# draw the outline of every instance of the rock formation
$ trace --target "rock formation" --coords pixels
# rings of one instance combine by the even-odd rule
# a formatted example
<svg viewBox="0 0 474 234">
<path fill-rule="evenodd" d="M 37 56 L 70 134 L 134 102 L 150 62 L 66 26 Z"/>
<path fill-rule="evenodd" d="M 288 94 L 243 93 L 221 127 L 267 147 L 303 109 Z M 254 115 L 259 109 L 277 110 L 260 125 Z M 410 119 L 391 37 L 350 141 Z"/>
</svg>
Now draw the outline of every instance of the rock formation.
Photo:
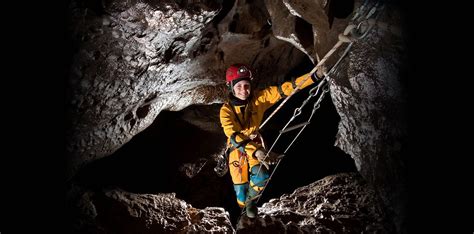
<svg viewBox="0 0 474 234">
<path fill-rule="evenodd" d="M 66 136 L 67 178 L 71 179 L 86 165 L 112 154 L 153 123 L 162 111 L 178 111 L 191 107 L 183 116 L 187 121 L 208 131 L 218 131 L 216 120 L 198 121 L 191 116 L 204 112 L 192 111 L 192 106 L 220 104 L 224 101 L 227 93 L 223 77 L 226 67 L 237 62 L 250 64 L 255 70 L 258 87 L 282 81 L 288 71 L 307 59 L 315 63 L 329 51 L 350 20 L 351 13 L 361 5 L 362 1 L 331 0 L 305 1 L 284 0 L 278 1 L 174 1 L 134 0 L 100 1 L 96 0 L 80 1 L 72 0 L 69 6 L 68 30 L 71 60 L 70 73 L 67 79 L 67 132 Z M 360 173 L 367 182 L 375 188 L 383 203 L 397 233 L 405 233 L 406 203 L 406 142 L 407 130 L 405 110 L 407 99 L 405 87 L 407 75 L 405 35 L 402 27 L 403 13 L 395 3 L 386 3 L 376 25 L 364 39 L 356 42 L 330 79 L 330 96 L 341 118 L 335 144 L 353 158 Z M 143 213 L 150 222 L 137 220 L 125 210 L 121 211 L 135 228 L 161 228 L 165 231 L 190 230 L 195 223 L 190 212 L 180 202 L 183 215 L 174 230 L 162 225 L 164 221 L 155 219 L 152 213 Z M 100 196 L 107 198 L 104 202 L 118 204 L 125 201 L 116 193 L 109 191 Z M 322 230 L 346 230 L 341 217 Z M 342 53 L 342 47 L 327 63 L 332 65 Z M 185 165 L 182 170 L 194 175 L 199 172 Z M 152 195 L 126 195 L 131 196 L 144 196 L 150 201 L 160 201 Z M 224 210 L 211 210 L 219 217 L 223 217 Z M 197 155 L 194 162 L 202 166 L 203 160 Z M 386 230 L 377 226 L 366 226 L 372 230 Z M 225 218 L 219 218 L 224 228 L 228 227 Z M 206 226 L 195 230 L 211 230 Z M 371 7 L 376 1 L 367 1 Z M 370 217 L 361 223 L 373 221 Z"/>
</svg>

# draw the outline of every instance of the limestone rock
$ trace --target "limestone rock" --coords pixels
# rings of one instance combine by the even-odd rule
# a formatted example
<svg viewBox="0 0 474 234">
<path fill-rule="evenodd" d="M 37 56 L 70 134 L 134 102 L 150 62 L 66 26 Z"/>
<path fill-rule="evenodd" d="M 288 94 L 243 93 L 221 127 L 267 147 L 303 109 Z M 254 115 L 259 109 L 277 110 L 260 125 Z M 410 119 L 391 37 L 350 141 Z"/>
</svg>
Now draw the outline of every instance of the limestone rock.
<svg viewBox="0 0 474 234">
<path fill-rule="evenodd" d="M 259 217 L 252 221 L 246 219 L 237 226 L 237 233 L 367 233 L 394 233 L 394 227 L 392 221 L 386 216 L 383 203 L 372 186 L 366 182 L 358 175 L 354 173 L 345 173 L 326 177 L 309 185 L 297 189 L 291 194 L 285 194 L 279 198 L 273 199 L 259 207 Z"/>
<path fill-rule="evenodd" d="M 76 219 L 72 226 L 75 232 L 100 233 L 178 233 L 201 232 L 230 233 L 235 232 L 230 222 L 228 212 L 221 208 L 215 207 L 208 207 L 204 209 L 197 209 L 177 198 L 172 194 L 136 194 L 117 189 L 110 189 L 96 192 L 75 188 L 75 199 L 70 198 L 75 214 L 80 214 L 81 219 Z"/>
</svg>

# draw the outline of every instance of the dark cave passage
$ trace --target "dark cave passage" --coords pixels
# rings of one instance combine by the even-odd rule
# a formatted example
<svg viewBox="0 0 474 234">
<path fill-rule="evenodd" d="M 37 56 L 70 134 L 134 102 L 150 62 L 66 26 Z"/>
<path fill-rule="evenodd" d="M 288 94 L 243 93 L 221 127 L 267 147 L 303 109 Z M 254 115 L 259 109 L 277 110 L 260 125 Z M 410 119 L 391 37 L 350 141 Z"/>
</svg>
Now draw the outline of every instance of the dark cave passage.
<svg viewBox="0 0 474 234">
<path fill-rule="evenodd" d="M 119 187 L 130 192 L 141 193 L 165 193 L 176 192 L 178 198 L 184 199 L 196 207 L 215 206 L 220 203 L 208 203 L 220 199 L 203 199 L 199 202 L 194 199 L 186 199 L 187 188 L 195 184 L 201 184 L 203 188 L 225 187 L 226 179 L 217 177 L 213 171 L 213 160 L 209 159 L 199 174 L 192 178 L 193 182 L 178 170 L 184 163 L 193 163 L 200 158 L 206 158 L 219 150 L 219 146 L 225 142 L 225 135 L 205 131 L 183 120 L 180 112 L 163 111 L 148 128 L 135 136 L 131 140 L 110 156 L 98 160 L 88 165 L 75 176 L 72 182 L 94 189 L 100 189 L 106 187 Z M 195 183 L 205 175 L 207 171 L 214 173 L 205 177 L 212 177 L 215 186 L 205 185 L 206 181 Z M 199 189 L 195 188 L 194 195 L 198 194 Z M 219 144 L 208 144 L 213 141 Z"/>
<path fill-rule="evenodd" d="M 204 130 L 184 120 L 184 110 L 179 112 L 163 111 L 148 128 L 134 137 L 126 144 L 112 155 L 89 164 L 76 175 L 72 182 L 93 190 L 104 188 L 117 187 L 135 193 L 176 193 L 176 197 L 184 200 L 197 208 L 203 208 L 211 206 L 223 207 L 230 213 L 232 221 L 235 225 L 240 210 L 235 201 L 235 197 L 229 173 L 219 178 L 213 170 L 215 163 L 211 156 L 219 152 L 220 148 L 226 139 L 219 126 L 213 124 L 217 131 Z M 272 198 L 276 198 L 297 188 L 309 184 L 326 176 L 341 172 L 356 171 L 354 161 L 346 154 L 334 146 L 335 137 L 339 118 L 328 93 L 314 117 L 311 123 L 303 132 L 283 159 L 259 202 L 259 206 Z M 261 131 L 269 147 L 277 135 L 279 131 L 290 118 L 295 108 L 300 106 L 314 85 L 296 94 L 286 104 Z M 207 160 L 202 169 L 197 175 L 191 178 L 186 177 L 180 170 L 184 163 L 196 163 L 201 157 Z M 294 137 L 298 131 L 297 130 L 284 134 L 273 151 L 283 152 Z M 316 99 L 314 97 L 305 107 L 302 114 L 290 126 L 304 121 L 309 115 Z M 291 75 L 300 75 L 307 71 L 311 70 L 312 66 L 309 60 L 288 74 L 287 79 L 291 79 Z M 203 112 L 217 117 L 221 104 L 215 104 L 204 108 L 213 110 Z M 277 104 L 265 113 L 268 115 L 279 105 Z M 189 108 L 199 109 L 204 107 L 194 106 Z"/>
</svg>

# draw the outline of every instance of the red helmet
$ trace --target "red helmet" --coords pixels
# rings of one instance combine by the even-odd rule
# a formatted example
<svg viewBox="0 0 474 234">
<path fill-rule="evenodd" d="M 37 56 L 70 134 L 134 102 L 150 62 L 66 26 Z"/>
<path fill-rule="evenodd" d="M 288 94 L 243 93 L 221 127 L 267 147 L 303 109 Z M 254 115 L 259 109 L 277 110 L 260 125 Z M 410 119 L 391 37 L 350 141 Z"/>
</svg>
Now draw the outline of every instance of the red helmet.
<svg viewBox="0 0 474 234">
<path fill-rule="evenodd" d="M 232 82 L 234 84 L 243 79 L 253 80 L 253 76 L 250 67 L 246 65 L 242 64 L 233 64 L 227 69 L 226 74 L 226 81 L 229 85 Z"/>
</svg>

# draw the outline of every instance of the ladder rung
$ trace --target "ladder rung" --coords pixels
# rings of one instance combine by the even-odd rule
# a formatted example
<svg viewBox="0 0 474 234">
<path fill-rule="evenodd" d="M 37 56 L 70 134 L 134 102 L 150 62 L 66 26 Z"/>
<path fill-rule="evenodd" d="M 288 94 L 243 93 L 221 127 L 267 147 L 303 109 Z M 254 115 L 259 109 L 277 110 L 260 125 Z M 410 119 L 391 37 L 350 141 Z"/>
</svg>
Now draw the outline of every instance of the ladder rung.
<svg viewBox="0 0 474 234">
<path fill-rule="evenodd" d="M 304 122 L 300 124 L 295 125 L 284 130 L 280 131 L 280 133 L 284 133 L 300 128 L 305 126 L 309 124 L 311 122 L 307 121 L 309 122 Z"/>
</svg>

